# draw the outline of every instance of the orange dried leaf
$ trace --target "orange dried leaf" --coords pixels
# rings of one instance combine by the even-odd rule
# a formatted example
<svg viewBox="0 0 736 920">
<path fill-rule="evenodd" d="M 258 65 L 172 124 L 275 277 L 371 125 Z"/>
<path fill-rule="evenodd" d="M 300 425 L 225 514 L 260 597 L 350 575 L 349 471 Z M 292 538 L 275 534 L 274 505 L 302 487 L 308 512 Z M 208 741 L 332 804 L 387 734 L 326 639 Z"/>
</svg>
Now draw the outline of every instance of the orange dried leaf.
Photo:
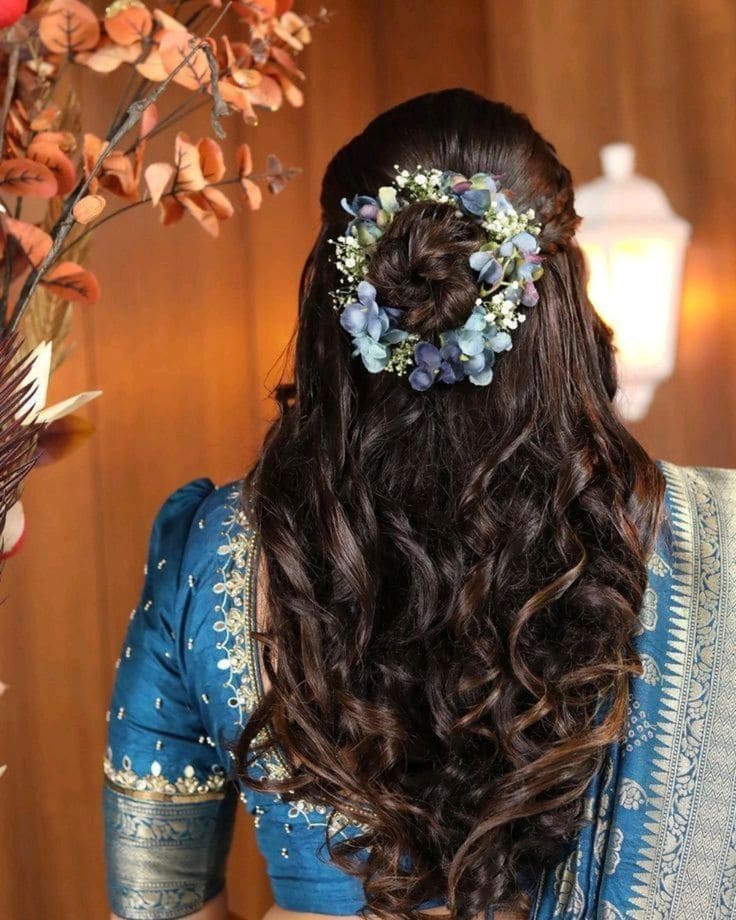
<svg viewBox="0 0 736 920">
<path fill-rule="evenodd" d="M 39 24 L 39 34 L 48 51 L 65 55 L 72 55 L 77 52 L 91 50 L 95 48 L 100 38 L 100 27 L 96 16 L 90 8 L 79 0 L 52 0 L 41 16 Z"/>
<path fill-rule="evenodd" d="M 165 31 L 162 36 L 159 45 L 159 51 L 162 63 L 168 74 L 172 72 L 186 59 L 184 66 L 180 68 L 172 80 L 178 84 L 190 90 L 197 90 L 210 84 L 211 76 L 207 56 L 201 48 L 193 51 L 194 47 L 201 44 L 202 40 L 186 32 Z"/>
<path fill-rule="evenodd" d="M 61 262 L 44 275 L 40 282 L 63 299 L 88 305 L 96 302 L 100 296 L 100 289 L 98 281 L 93 274 L 76 263 L 72 262 Z"/>
<path fill-rule="evenodd" d="M 3 216 L 2 221 L 3 230 L 8 235 L 14 237 L 18 245 L 34 268 L 39 266 L 50 250 L 53 244 L 51 236 L 39 227 L 17 219 Z"/>
<path fill-rule="evenodd" d="M 142 40 L 149 35 L 153 26 L 153 18 L 147 7 L 139 0 L 129 0 L 122 9 L 113 4 L 109 9 L 113 15 L 107 15 L 104 22 L 106 32 L 114 42 L 124 46 L 131 45 Z"/>
<path fill-rule="evenodd" d="M 244 120 L 247 125 L 254 126 L 258 124 L 258 119 L 253 107 L 250 96 L 250 91 L 237 86 L 226 80 L 218 80 L 218 89 L 223 100 L 241 112 Z"/>
<path fill-rule="evenodd" d="M 216 238 L 219 234 L 219 222 L 215 214 L 209 207 L 206 197 L 200 192 L 192 192 L 184 195 L 181 199 L 182 203 L 186 208 L 197 220 L 206 232 Z"/>
<path fill-rule="evenodd" d="M 186 26 L 176 18 L 159 9 L 154 9 L 153 16 L 162 30 L 187 32 Z M 157 32 L 156 37 L 158 40 L 160 37 L 160 33 Z"/>
<path fill-rule="evenodd" d="M 253 164 L 252 153 L 250 147 L 247 143 L 243 143 L 237 148 L 236 155 L 236 159 L 239 177 L 242 178 L 251 174 L 253 170 Z"/>
<path fill-rule="evenodd" d="M 263 199 L 262 189 L 253 181 L 245 177 L 241 177 L 240 182 L 241 189 L 245 200 L 249 207 L 253 210 L 257 210 L 261 207 Z"/>
<path fill-rule="evenodd" d="M 172 196 L 170 197 L 161 198 L 159 205 L 160 209 L 160 220 L 162 225 L 167 226 L 171 225 L 179 221 L 184 215 L 184 207 L 178 199 Z"/>
<path fill-rule="evenodd" d="M 123 63 L 133 63 L 141 53 L 142 46 L 140 42 L 125 46 L 116 44 L 108 38 L 104 38 L 96 49 L 90 52 L 82 52 L 75 55 L 75 60 L 97 73 L 106 74 L 114 71 Z"/>
<path fill-rule="evenodd" d="M 276 14 L 277 5 L 277 0 L 253 0 L 249 5 L 264 18 L 270 18 Z"/>
<path fill-rule="evenodd" d="M 298 67 L 291 54 L 281 47 L 273 46 L 270 49 L 271 58 L 283 68 L 285 72 L 298 79 L 305 79 L 305 74 Z"/>
<path fill-rule="evenodd" d="M 198 191 L 205 187 L 206 183 L 201 167 L 198 147 L 193 144 L 186 133 L 179 131 L 175 140 L 175 155 L 177 171 L 176 186 L 186 191 Z"/>
<path fill-rule="evenodd" d="M 239 86 L 245 89 L 251 89 L 259 85 L 263 78 L 261 71 L 253 69 L 233 68 L 230 72 L 230 78 Z"/>
<path fill-rule="evenodd" d="M 276 111 L 281 107 L 283 100 L 283 94 L 278 81 L 270 76 L 264 75 L 262 79 L 258 85 L 248 91 L 249 98 L 254 105 L 265 107 L 272 111 Z"/>
<path fill-rule="evenodd" d="M 75 135 L 69 131 L 42 131 L 35 135 L 30 144 L 46 142 L 56 145 L 64 152 L 70 152 L 75 150 L 77 145 Z"/>
<path fill-rule="evenodd" d="M 174 166 L 168 163 L 162 162 L 150 164 L 144 171 L 144 180 L 148 189 L 153 206 L 157 206 L 165 190 L 165 189 L 175 172 Z"/>
<path fill-rule="evenodd" d="M 290 35 L 291 41 L 285 40 L 297 50 L 302 50 L 303 45 L 311 43 L 311 33 L 304 20 L 298 15 L 292 11 L 287 11 L 281 16 L 279 21 L 274 28 L 274 32 L 282 38 L 285 34 Z"/>
<path fill-rule="evenodd" d="M 85 224 L 89 223 L 100 215 L 106 206 L 106 201 L 104 197 L 100 195 L 86 195 L 75 204 L 72 210 L 75 220 L 81 224 Z"/>
<path fill-rule="evenodd" d="M 52 172 L 56 179 L 59 194 L 66 195 L 73 189 L 76 183 L 76 171 L 73 163 L 57 144 L 49 140 L 45 140 L 42 134 L 36 136 L 28 147 L 28 156 L 36 162 L 45 166 Z"/>
<path fill-rule="evenodd" d="M 233 206 L 229 199 L 221 190 L 207 186 L 202 193 L 212 211 L 218 220 L 222 221 L 231 218 L 234 212 Z"/>
<path fill-rule="evenodd" d="M 145 60 L 135 65 L 137 70 L 144 78 L 153 82 L 163 82 L 169 74 L 163 64 L 158 48 L 152 48 Z"/>
<path fill-rule="evenodd" d="M 82 159 L 84 176 L 88 178 L 92 170 L 102 151 L 109 142 L 103 141 L 95 135 L 90 133 L 85 133 L 83 139 L 83 155 Z M 95 177 L 90 183 L 88 189 L 90 193 L 96 193 L 99 187 L 99 178 Z"/>
<path fill-rule="evenodd" d="M 222 47 L 224 51 L 224 64 L 226 68 L 250 68 L 253 61 L 253 55 L 249 45 L 245 42 L 241 41 L 237 41 L 231 42 L 227 35 L 223 35 L 220 39 Z M 219 59 L 222 60 L 222 54 Z"/>
<path fill-rule="evenodd" d="M 286 76 L 282 72 L 271 69 L 268 71 L 273 74 L 280 84 L 285 97 L 290 104 L 295 107 L 301 107 L 304 103 L 304 94 L 302 90 Z"/>
<path fill-rule="evenodd" d="M 108 142 L 91 133 L 85 133 L 83 137 L 83 155 L 85 167 L 85 175 L 86 177 Z"/>
<path fill-rule="evenodd" d="M 119 197 L 129 201 L 138 201 L 139 195 L 134 167 L 132 161 L 122 152 L 113 150 L 105 159 L 99 176 L 101 185 L 109 190 Z"/>
<path fill-rule="evenodd" d="M 45 165 L 28 158 L 13 158 L 0 161 L 0 192 L 16 195 L 33 195 L 43 198 L 50 198 L 57 194 L 58 188 L 56 177 L 52 171 Z"/>
<path fill-rule="evenodd" d="M 222 179 L 226 171 L 223 152 L 219 144 L 213 139 L 209 137 L 203 137 L 199 142 L 197 146 L 201 170 L 206 182 L 210 184 L 217 182 Z"/>
</svg>

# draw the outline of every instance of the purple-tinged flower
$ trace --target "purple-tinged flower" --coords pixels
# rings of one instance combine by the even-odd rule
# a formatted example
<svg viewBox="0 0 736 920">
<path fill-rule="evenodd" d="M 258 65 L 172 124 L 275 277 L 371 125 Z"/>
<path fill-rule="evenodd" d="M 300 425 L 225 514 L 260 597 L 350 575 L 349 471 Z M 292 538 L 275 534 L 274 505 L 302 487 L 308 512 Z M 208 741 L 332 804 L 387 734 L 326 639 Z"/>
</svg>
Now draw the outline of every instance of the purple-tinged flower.
<svg viewBox="0 0 736 920">
<path fill-rule="evenodd" d="M 442 176 L 444 189 L 456 197 L 462 211 L 468 215 L 478 218 L 486 215 L 492 203 L 492 198 L 495 188 L 493 177 L 480 173 L 476 174 L 469 179 L 459 173 L 445 172 Z"/>
<path fill-rule="evenodd" d="M 532 281 L 527 281 L 523 287 L 523 292 L 521 298 L 521 304 L 527 307 L 535 306 L 539 300 L 539 295 Z"/>
<path fill-rule="evenodd" d="M 429 389 L 437 379 L 449 384 L 455 383 L 463 379 L 464 372 L 460 358 L 461 352 L 456 342 L 447 342 L 439 348 L 433 344 L 425 341 L 420 341 L 414 347 L 414 358 L 416 366 L 409 376 L 409 382 L 413 389 L 421 391 Z"/>
<path fill-rule="evenodd" d="M 434 384 L 434 372 L 423 366 L 418 366 L 413 369 L 409 375 L 408 379 L 411 386 L 415 391 L 426 391 Z"/>
<path fill-rule="evenodd" d="M 377 218 L 380 207 L 379 201 L 374 197 L 362 195 L 356 195 L 350 203 L 345 197 L 341 201 L 342 207 L 355 218 L 374 220 Z"/>
<path fill-rule="evenodd" d="M 542 256 L 532 254 L 524 257 L 524 261 L 517 265 L 514 277 L 523 284 L 529 281 L 534 281 L 541 277 L 543 271 L 541 266 Z"/>
<path fill-rule="evenodd" d="M 433 384 L 442 362 L 442 358 L 439 349 L 430 342 L 418 341 L 414 347 L 414 355 L 415 367 L 409 375 L 409 382 L 413 389 L 420 391 L 428 390 Z"/>
</svg>

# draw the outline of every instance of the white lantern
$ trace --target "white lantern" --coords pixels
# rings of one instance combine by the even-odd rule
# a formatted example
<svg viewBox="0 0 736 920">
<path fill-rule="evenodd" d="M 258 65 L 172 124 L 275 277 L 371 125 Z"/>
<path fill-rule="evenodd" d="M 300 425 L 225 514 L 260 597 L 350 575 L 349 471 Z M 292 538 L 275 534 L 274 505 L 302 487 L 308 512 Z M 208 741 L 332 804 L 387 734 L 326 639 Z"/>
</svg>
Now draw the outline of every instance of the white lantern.
<svg viewBox="0 0 736 920">
<path fill-rule="evenodd" d="M 615 143 L 602 147 L 601 154 L 603 176 L 580 187 L 576 192 L 576 210 L 583 219 L 578 230 L 578 238 L 587 258 L 590 270 L 588 294 L 596 310 L 614 330 L 620 382 L 619 406 L 624 417 L 633 421 L 644 418 L 657 386 L 673 373 L 676 352 L 683 259 L 691 228 L 686 221 L 674 214 L 663 191 L 657 184 L 634 173 L 634 147 L 626 143 Z"/>
</svg>

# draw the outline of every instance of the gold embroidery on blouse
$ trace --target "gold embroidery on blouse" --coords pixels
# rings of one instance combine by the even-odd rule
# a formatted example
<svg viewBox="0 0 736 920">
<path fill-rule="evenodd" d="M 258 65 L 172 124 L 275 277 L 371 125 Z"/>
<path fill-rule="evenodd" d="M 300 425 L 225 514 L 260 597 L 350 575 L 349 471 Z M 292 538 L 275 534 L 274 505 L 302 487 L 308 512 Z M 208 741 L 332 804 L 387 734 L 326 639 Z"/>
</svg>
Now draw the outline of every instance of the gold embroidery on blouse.
<svg viewBox="0 0 736 920">
<path fill-rule="evenodd" d="M 130 757 L 123 756 L 121 769 L 116 769 L 109 755 L 104 758 L 103 767 L 106 781 L 110 786 L 131 796 L 153 801 L 172 801 L 183 800 L 189 802 L 224 798 L 226 779 L 224 773 L 214 771 L 200 781 L 193 766 L 187 764 L 181 777 L 171 780 L 162 773 L 161 766 L 156 760 L 152 762 L 150 772 L 142 776 L 133 771 Z"/>
</svg>

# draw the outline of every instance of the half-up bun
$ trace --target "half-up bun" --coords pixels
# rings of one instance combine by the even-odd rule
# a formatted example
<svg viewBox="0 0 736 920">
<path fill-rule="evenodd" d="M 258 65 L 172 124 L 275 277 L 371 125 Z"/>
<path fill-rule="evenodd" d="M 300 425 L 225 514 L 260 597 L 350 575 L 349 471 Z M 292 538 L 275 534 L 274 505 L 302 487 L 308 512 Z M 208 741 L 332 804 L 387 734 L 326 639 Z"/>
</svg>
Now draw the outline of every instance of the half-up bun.
<svg viewBox="0 0 736 920">
<path fill-rule="evenodd" d="M 452 205 L 429 202 L 417 202 L 398 213 L 388 229 L 378 242 L 370 262 L 368 278 L 377 288 L 379 303 L 387 303 L 407 311 L 401 326 L 424 337 L 461 324 L 468 316 L 478 295 L 477 275 L 469 266 L 468 259 L 485 241 L 485 234 L 478 222 L 459 214 Z"/>
</svg>

